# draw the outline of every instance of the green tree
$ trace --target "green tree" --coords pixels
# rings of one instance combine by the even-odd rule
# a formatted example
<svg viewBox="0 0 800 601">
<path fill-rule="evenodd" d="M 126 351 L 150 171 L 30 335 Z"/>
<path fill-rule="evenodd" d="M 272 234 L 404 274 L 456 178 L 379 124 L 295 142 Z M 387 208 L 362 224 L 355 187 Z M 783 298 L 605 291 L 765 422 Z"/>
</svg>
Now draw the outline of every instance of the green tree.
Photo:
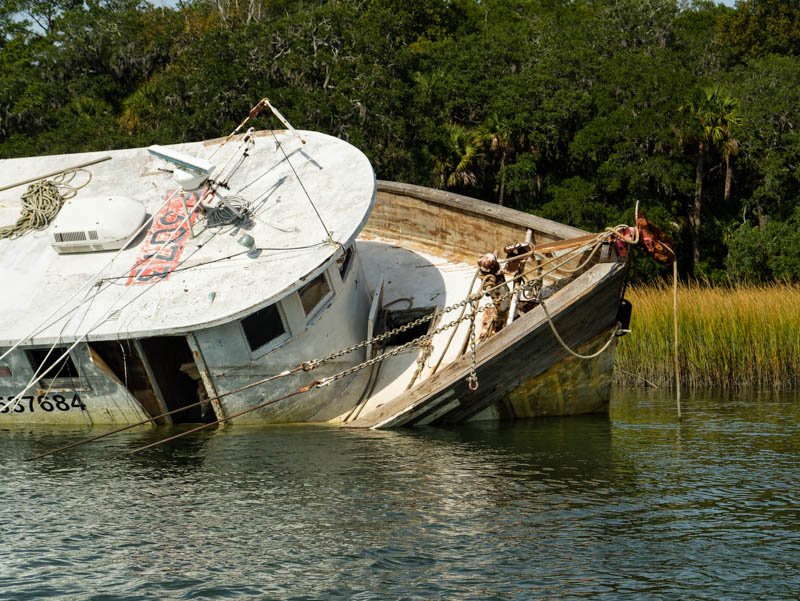
<svg viewBox="0 0 800 601">
<path fill-rule="evenodd" d="M 515 151 L 514 138 L 514 132 L 508 122 L 499 117 L 496 113 L 492 113 L 476 130 L 474 134 L 475 145 L 482 149 L 484 155 L 490 164 L 497 166 L 492 178 L 497 182 L 495 186 L 496 200 L 499 205 L 503 207 L 505 192 L 506 170 L 507 161 Z"/>
<path fill-rule="evenodd" d="M 737 0 L 736 10 L 720 17 L 719 22 L 719 38 L 721 43 L 732 48 L 741 58 L 748 60 L 772 54 L 781 55 L 800 55 L 800 4 L 795 0 Z"/>
<path fill-rule="evenodd" d="M 747 65 L 739 67 L 730 73 L 729 78 L 736 86 L 741 99 L 740 112 L 747 125 L 741 132 L 742 151 L 738 160 L 739 189 L 746 203 L 741 209 L 753 213 L 759 226 L 763 228 L 770 219 L 783 221 L 790 219 L 800 196 L 800 107 L 800 56 L 770 56 L 752 61 Z"/>
<path fill-rule="evenodd" d="M 688 128 L 681 132 L 682 139 L 691 147 L 696 159 L 695 166 L 695 188 L 693 204 L 689 214 L 692 238 L 692 263 L 693 269 L 698 266 L 701 256 L 700 248 L 703 205 L 703 186 L 709 161 L 717 154 L 722 154 L 726 167 L 726 196 L 729 190 L 729 179 L 731 172 L 730 160 L 738 149 L 738 141 L 735 136 L 735 129 L 741 122 L 737 109 L 738 101 L 727 95 L 718 85 L 702 89 L 694 98 L 680 108 L 689 118 Z"/>
<path fill-rule="evenodd" d="M 747 223 L 741 224 L 730 236 L 725 264 L 731 279 L 749 282 L 786 281 L 800 281 L 800 209 L 797 209 L 792 217 L 786 221 L 773 221 L 758 227 L 754 227 Z"/>
<path fill-rule="evenodd" d="M 458 124 L 448 123 L 445 127 L 445 137 L 441 150 L 434 159 L 436 171 L 440 184 L 444 187 L 451 188 L 464 189 L 475 185 L 476 181 L 473 163 L 477 153 L 477 148 L 473 141 L 475 135 L 465 127 Z"/>
</svg>

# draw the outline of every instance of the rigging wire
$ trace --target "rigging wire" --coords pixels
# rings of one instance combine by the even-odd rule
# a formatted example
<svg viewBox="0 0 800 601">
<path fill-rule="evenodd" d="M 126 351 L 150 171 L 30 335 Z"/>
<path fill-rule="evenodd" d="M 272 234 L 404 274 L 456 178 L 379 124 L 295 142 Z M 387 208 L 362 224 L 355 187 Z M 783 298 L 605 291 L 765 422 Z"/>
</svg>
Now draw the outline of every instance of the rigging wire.
<svg viewBox="0 0 800 601">
<path fill-rule="evenodd" d="M 20 346 L 25 340 L 29 340 L 33 337 L 79 308 L 85 300 L 81 302 L 67 313 L 60 316 L 55 322 L 47 322 L 63 309 L 80 293 L 86 289 L 97 285 L 97 279 L 103 272 L 107 268 L 126 250 L 128 246 L 152 221 L 155 215 L 157 215 L 166 204 L 172 200 L 179 193 L 183 193 L 183 189 L 179 187 L 162 202 L 152 215 L 144 221 L 140 227 L 127 239 L 122 247 L 98 270 L 93 274 L 55 309 L 49 315 L 43 319 L 31 330 L 23 336 L 13 345 L 0 355 L 0 360 L 4 359 L 10 353 Z"/>
<path fill-rule="evenodd" d="M 0 360 L 5 357 L 19 346 L 25 340 L 42 331 L 42 323 L 48 320 L 60 311 L 83 289 L 87 287 L 87 285 L 100 286 L 106 281 L 119 278 L 112 278 L 107 280 L 101 279 L 98 280 L 98 277 L 106 267 L 112 263 L 117 257 L 127 246 L 144 228 L 153 217 L 148 220 L 146 220 L 135 234 L 131 236 L 124 246 L 120 249 L 116 255 L 97 272 L 90 278 L 63 303 L 29 333 L 20 339 L 0 356 Z M 65 356 L 83 339 L 108 319 L 112 312 L 111 309 L 119 302 L 121 297 L 118 297 L 112 304 L 105 316 L 99 320 L 86 332 L 82 335 L 62 354 L 61 359 Z M 42 373 L 40 369 L 34 374 L 25 389 L 4 405 L 4 410 L 12 404 L 16 405 L 19 401 L 19 398 L 24 395 L 37 380 L 46 376 L 49 371 L 49 369 Z M 331 234 L 315 207 L 306 189 L 282 147 L 281 148 L 284 156 L 298 180 L 302 188 L 312 205 L 328 235 L 329 242 L 333 242 Z M 248 155 L 246 147 L 240 159 L 225 177 L 230 178 L 233 174 L 241 165 Z M 253 143 L 252 138 L 252 128 L 245 137 L 240 145 L 240 149 L 244 146 L 250 147 Z M 85 299 L 76 306 L 65 314 L 62 314 L 54 323 L 56 323 L 78 310 L 84 304 Z M 179 188 L 169 196 L 154 214 L 157 214 L 166 203 L 179 193 L 183 193 L 183 189 Z M 212 156 L 239 130 L 250 117 L 254 116 L 251 110 L 251 115 L 243 121 L 242 125 L 225 140 L 215 151 Z M 201 202 L 198 202 L 189 214 L 181 221 L 182 226 L 200 206 Z M 234 159 L 238 153 L 234 152 L 232 157 L 227 162 L 222 171 L 224 171 L 230 167 Z M 163 249 L 166 245 L 170 243 L 175 232 L 180 230 L 180 226 L 170 236 L 166 242 L 161 246 L 159 250 Z M 144 265 L 147 265 L 158 254 L 158 250 L 150 255 Z M 146 290 L 163 279 L 159 278 L 149 284 Z M 209 192 L 207 189 L 204 198 L 215 193 L 216 189 Z M 102 287 L 91 298 L 92 301 L 101 292 Z M 130 301 L 125 306 L 139 298 L 140 294 Z M 57 342 L 51 346 L 51 350 L 57 346 Z M 311 248 L 318 245 L 318 244 L 307 246 Z M 142 264 L 136 264 L 137 267 Z"/>
<path fill-rule="evenodd" d="M 95 330 L 108 320 L 114 312 L 114 308 L 121 300 L 124 294 L 118 296 L 99 319 L 86 331 L 77 338 L 60 356 L 56 361 L 60 361 L 65 357 L 81 342 Z M 41 367 L 33 374 L 25 388 L 3 406 L 3 410 L 16 405 L 21 397 L 40 379 L 45 377 L 52 370 L 54 366 L 41 371 Z M 148 265 L 166 245 L 170 243 L 175 234 L 181 232 L 181 228 L 191 217 L 199 206 L 198 202 L 190 213 L 186 215 L 158 250 L 152 253 L 142 265 Z M 164 278 L 158 278 L 149 282 L 143 290 L 119 309 L 123 309 L 131 304 Z M 102 291 L 102 281 L 93 280 L 91 284 L 98 285 L 98 291 L 89 299 L 93 301 Z M 22 339 L 17 344 L 6 352 L 3 357 L 20 344 Z M 80 308 L 86 301 L 82 301 L 71 313 Z M 56 347 L 58 343 L 53 343 L 51 349 Z"/>
<path fill-rule="evenodd" d="M 21 338 L 1 355 L 0 359 L 4 358 L 27 339 L 43 330 L 42 324 L 58 313 L 82 290 L 89 286 L 98 286 L 98 291 L 88 300 L 92 301 L 99 295 L 102 290 L 103 279 L 98 279 L 98 277 L 121 253 L 127 246 L 144 228 L 153 219 L 152 215 L 126 242 L 112 258 L 97 272 L 92 276 L 66 300 L 31 331 L 25 336 Z M 232 176 L 238 169 L 248 155 L 247 148 L 253 145 L 252 132 L 252 127 L 242 141 L 239 148 L 246 147 L 241 156 L 238 160 L 235 165 L 231 166 L 238 154 L 236 151 L 228 160 L 221 171 L 223 172 L 230 167 L 230 173 L 224 175 L 225 179 L 219 184 L 227 188 L 226 180 Z M 61 361 L 85 338 L 98 327 L 107 321 L 110 316 L 113 312 L 112 310 L 121 299 L 121 295 L 111 304 L 107 312 L 99 319 L 85 332 L 72 343 L 60 356 L 56 361 Z M 16 406 L 21 398 L 34 384 L 38 380 L 45 377 L 54 367 L 54 365 L 42 371 L 41 366 L 33 375 L 24 389 L 2 407 L 4 410 L 9 408 L 12 404 Z M 50 196 L 47 196 L 48 217 L 52 213 L 44 225 L 40 225 L 41 219 L 36 213 L 34 222 L 39 228 L 48 226 L 50 220 L 55 216 L 63 203 L 63 199 L 59 202 L 52 202 Z M 249 119 L 257 115 L 266 106 L 270 106 L 268 100 L 264 99 L 256 106 L 242 123 L 212 154 L 211 157 L 234 136 Z M 57 341 L 50 348 L 48 355 L 56 348 L 63 332 L 71 320 L 69 316 L 79 309 L 86 301 L 85 297 L 79 304 L 65 314 L 63 314 L 56 319 L 55 323 L 62 319 L 68 318 L 62 328 Z M 186 215 L 179 227 L 171 233 L 167 241 L 161 246 L 159 251 L 172 241 L 172 238 L 176 232 L 180 231 L 180 227 L 188 221 L 197 209 L 201 206 L 201 202 L 198 202 L 189 214 Z M 55 185 L 68 185 L 75 176 L 76 171 L 72 172 L 67 172 L 57 176 Z M 123 306 L 123 308 L 128 306 L 137 299 L 154 285 L 161 281 L 164 278 L 159 278 L 149 283 L 147 287 L 140 293 Z M 177 193 L 183 193 L 183 189 L 179 187 L 162 203 L 154 214 L 157 214 Z M 307 197 L 311 200 L 309 195 L 299 178 L 293 166 L 286 155 L 285 151 L 281 148 L 284 156 L 292 169 Z M 312 202 L 312 205 L 328 235 L 329 242 L 333 242 L 331 234 Z M 149 256 L 144 264 L 147 265 L 158 254 L 158 250 Z M 216 189 L 210 191 L 207 189 L 202 198 L 215 194 Z M 79 188 L 71 189 L 70 196 L 74 196 Z M 89 307 L 81 321 L 81 323 L 88 313 Z M 23 197 L 23 207 L 27 206 Z M 88 181 L 81 186 L 80 187 L 87 185 Z M 137 267 L 142 264 L 138 264 L 134 267 Z M 216 188 L 216 183 L 212 183 Z M 226 201 L 222 199 L 223 204 Z M 58 200 L 57 196 L 54 200 Z"/>
<path fill-rule="evenodd" d="M 336 241 L 333 240 L 332 232 L 328 228 L 324 221 L 315 204 L 294 167 L 285 150 L 275 134 L 274 130 L 270 130 L 271 133 L 278 147 L 281 151 L 288 165 L 289 165 L 306 197 L 311 205 L 320 222 L 326 233 L 329 243 L 336 244 Z"/>
</svg>

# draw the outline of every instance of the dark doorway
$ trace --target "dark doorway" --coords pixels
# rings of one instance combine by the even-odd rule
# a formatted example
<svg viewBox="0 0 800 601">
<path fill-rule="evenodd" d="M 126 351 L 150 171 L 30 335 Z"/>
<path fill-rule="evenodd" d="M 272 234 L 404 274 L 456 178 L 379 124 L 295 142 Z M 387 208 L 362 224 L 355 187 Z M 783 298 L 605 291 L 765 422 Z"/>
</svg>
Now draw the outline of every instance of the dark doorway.
<svg viewBox="0 0 800 601">
<path fill-rule="evenodd" d="M 137 350 L 136 344 L 129 340 L 118 341 L 97 341 L 89 343 L 89 348 L 93 361 L 101 370 L 124 386 L 139 402 L 149 416 L 154 417 L 164 412 L 145 368 Z M 157 424 L 168 424 L 169 422 L 163 419 L 158 419 Z"/>
<path fill-rule="evenodd" d="M 164 336 L 139 340 L 155 382 L 167 407 L 171 411 L 198 402 L 205 394 L 205 388 L 200 377 L 193 355 L 184 336 Z M 208 402 L 172 415 L 173 423 L 195 423 L 214 420 L 214 414 Z"/>
<path fill-rule="evenodd" d="M 437 307 L 420 307 L 418 308 L 390 311 L 386 312 L 385 328 L 387 332 L 405 326 L 422 318 L 432 316 L 436 311 Z M 405 344 L 414 340 L 428 333 L 432 326 L 433 318 L 390 336 L 385 342 L 385 346 L 397 346 Z"/>
</svg>

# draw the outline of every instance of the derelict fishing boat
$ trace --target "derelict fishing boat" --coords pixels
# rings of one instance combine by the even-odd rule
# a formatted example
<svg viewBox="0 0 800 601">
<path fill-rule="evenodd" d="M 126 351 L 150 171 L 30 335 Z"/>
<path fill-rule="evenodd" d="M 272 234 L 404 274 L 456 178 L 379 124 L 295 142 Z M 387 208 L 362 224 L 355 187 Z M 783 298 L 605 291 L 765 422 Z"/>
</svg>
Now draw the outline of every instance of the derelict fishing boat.
<svg viewBox="0 0 800 601">
<path fill-rule="evenodd" d="M 320 133 L 291 130 L 249 132 L 211 141 L 106 152 L 0 160 L 0 224 L 14 224 L 27 207 L 27 219 L 5 231 L 0 248 L 0 423 L 115 424 L 231 421 L 237 423 L 331 422 L 360 428 L 449 423 L 478 419 L 601 412 L 607 409 L 625 266 L 608 234 L 598 236 L 502 207 L 435 190 L 375 180 L 368 158 L 346 142 Z M 477 274 L 476 259 L 510 245 L 512 258 Z M 45 228 L 22 232 L 49 210 L 53 219 Z"/>
</svg>

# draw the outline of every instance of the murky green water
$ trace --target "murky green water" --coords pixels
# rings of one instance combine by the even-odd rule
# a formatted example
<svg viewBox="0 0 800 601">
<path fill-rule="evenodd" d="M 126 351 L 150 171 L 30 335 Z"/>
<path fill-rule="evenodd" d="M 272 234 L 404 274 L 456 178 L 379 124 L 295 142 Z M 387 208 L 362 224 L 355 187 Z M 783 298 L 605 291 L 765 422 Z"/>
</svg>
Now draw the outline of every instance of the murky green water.
<svg viewBox="0 0 800 601">
<path fill-rule="evenodd" d="M 512 424 L 393 432 L 357 432 L 315 427 L 235 428 L 202 434 L 136 455 L 125 453 L 165 432 L 129 432 L 64 454 L 28 463 L 21 460 L 86 434 L 48 430 L 0 430 L 0 599 L 215 599 L 219 598 L 374 599 L 507 599 L 592 597 L 614 599 L 799 599 L 800 589 L 800 397 L 690 398 L 684 402 L 685 421 L 675 424 L 673 400 L 636 391 L 617 396 L 610 419 L 598 417 L 538 420 Z"/>
</svg>

